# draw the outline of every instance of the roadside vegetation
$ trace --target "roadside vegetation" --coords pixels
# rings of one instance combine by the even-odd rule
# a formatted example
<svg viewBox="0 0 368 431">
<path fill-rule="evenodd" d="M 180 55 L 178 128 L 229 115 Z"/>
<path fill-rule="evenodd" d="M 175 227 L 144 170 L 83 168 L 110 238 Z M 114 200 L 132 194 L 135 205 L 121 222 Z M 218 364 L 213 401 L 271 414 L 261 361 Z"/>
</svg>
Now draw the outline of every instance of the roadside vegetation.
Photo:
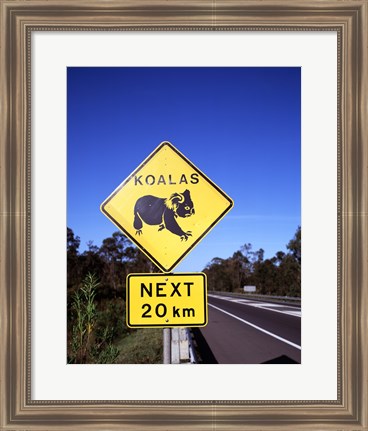
<svg viewBox="0 0 368 431">
<path fill-rule="evenodd" d="M 74 364 L 91 363 L 109 364 L 114 363 L 162 363 L 162 329 L 131 329 L 125 324 L 126 276 L 130 273 L 139 273 L 160 272 L 155 265 L 120 232 L 113 233 L 111 237 L 104 239 L 100 247 L 95 246 L 92 241 L 88 243 L 88 250 L 79 252 L 80 240 L 71 229 L 67 227 L 67 332 L 68 336 L 67 361 Z M 244 285 L 255 285 L 259 294 L 283 296 L 300 296 L 301 270 L 301 230 L 299 227 L 294 236 L 287 245 L 287 253 L 280 251 L 271 259 L 264 259 L 264 250 L 253 251 L 251 244 L 246 244 L 227 259 L 215 258 L 203 269 L 208 279 L 208 289 L 227 292 L 241 292 Z"/>
<path fill-rule="evenodd" d="M 300 297 L 301 291 L 301 228 L 298 227 L 294 236 L 286 246 L 288 251 L 286 252 L 278 251 L 273 258 L 264 259 L 264 250 L 252 251 L 252 244 L 245 244 L 228 259 L 214 258 L 206 267 L 203 271 L 207 274 L 209 290 L 215 290 L 227 292 L 242 292 L 245 285 L 256 286 L 257 294 L 280 296 Z"/>
<path fill-rule="evenodd" d="M 69 227 L 67 233 L 67 328 L 68 338 L 67 359 L 68 363 L 98 363 L 102 364 L 119 363 L 162 363 L 162 330 L 148 328 L 144 329 L 131 329 L 125 324 L 126 275 L 133 272 L 153 272 L 155 267 L 122 233 L 116 232 L 110 238 L 106 238 L 100 248 L 90 242 L 86 251 L 79 253 L 80 240 Z"/>
</svg>

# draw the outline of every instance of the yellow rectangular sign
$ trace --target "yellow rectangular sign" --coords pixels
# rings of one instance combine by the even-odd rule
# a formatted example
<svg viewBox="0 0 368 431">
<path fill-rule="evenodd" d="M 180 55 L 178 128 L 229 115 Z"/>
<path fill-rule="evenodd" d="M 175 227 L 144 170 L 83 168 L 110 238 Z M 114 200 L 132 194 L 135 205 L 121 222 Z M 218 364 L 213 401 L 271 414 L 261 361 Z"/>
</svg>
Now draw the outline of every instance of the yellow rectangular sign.
<svg viewBox="0 0 368 431">
<path fill-rule="evenodd" d="M 127 277 L 127 300 L 126 298 L 127 309 L 126 318 L 128 327 L 173 327 L 180 326 L 197 327 L 206 325 L 208 320 L 207 305 L 207 282 L 205 273 L 151 274 L 129 274 Z"/>
</svg>

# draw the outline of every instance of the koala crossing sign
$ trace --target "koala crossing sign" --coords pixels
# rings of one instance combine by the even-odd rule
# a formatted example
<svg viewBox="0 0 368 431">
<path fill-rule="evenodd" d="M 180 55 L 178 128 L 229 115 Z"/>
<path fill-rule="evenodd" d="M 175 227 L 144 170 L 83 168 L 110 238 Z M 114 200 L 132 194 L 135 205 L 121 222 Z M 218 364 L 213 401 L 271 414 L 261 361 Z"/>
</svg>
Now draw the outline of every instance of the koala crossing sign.
<svg viewBox="0 0 368 431">
<path fill-rule="evenodd" d="M 146 158 L 130 176 L 123 181 L 101 205 L 101 211 L 164 272 L 169 273 L 184 258 L 233 206 L 233 201 L 215 184 L 169 142 L 163 142 Z"/>
</svg>

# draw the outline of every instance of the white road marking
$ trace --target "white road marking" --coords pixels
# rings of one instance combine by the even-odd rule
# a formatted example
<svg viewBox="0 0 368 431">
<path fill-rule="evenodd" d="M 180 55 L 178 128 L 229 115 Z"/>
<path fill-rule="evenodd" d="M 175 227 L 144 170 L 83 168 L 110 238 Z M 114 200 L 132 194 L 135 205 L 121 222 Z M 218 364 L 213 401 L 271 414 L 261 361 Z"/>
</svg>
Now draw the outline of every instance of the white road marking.
<svg viewBox="0 0 368 431">
<path fill-rule="evenodd" d="M 239 317 L 220 308 L 211 304 L 208 304 L 209 306 L 214 308 L 242 322 L 260 331 L 289 345 L 290 345 L 295 348 L 301 350 L 301 346 L 298 345 L 294 343 L 264 329 L 254 324 Z"/>
<path fill-rule="evenodd" d="M 261 307 L 267 306 L 272 308 L 285 307 L 285 305 L 284 304 L 268 303 L 256 303 L 253 305 Z"/>
<path fill-rule="evenodd" d="M 271 311 L 276 312 L 283 314 L 286 314 L 292 316 L 301 318 L 301 311 L 297 311 L 283 310 L 274 309 L 266 307 L 260 307 L 260 308 Z"/>
<path fill-rule="evenodd" d="M 253 305 L 252 303 L 252 306 L 266 310 L 280 313 L 290 315 L 296 317 L 301 317 L 301 311 L 300 311 L 280 310 L 272 308 L 271 309 L 269 304 L 266 306 Z M 246 305 L 251 305 L 249 304 L 248 304 Z"/>
<path fill-rule="evenodd" d="M 207 295 L 211 297 L 237 303 L 254 307 L 264 309 L 270 311 L 277 312 L 279 313 L 301 318 L 301 310 L 297 309 L 293 310 L 279 310 L 275 308 L 280 307 L 286 307 L 282 304 L 265 303 L 244 299 L 235 299 L 231 297 L 226 297 L 218 295 Z"/>
</svg>

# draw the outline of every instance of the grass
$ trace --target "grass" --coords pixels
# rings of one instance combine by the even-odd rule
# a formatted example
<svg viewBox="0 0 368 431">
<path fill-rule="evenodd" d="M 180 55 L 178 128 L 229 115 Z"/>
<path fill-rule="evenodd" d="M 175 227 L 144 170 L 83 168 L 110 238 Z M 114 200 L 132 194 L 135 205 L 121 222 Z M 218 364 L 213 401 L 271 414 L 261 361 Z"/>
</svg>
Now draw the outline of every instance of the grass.
<svg viewBox="0 0 368 431">
<path fill-rule="evenodd" d="M 163 330 L 160 328 L 141 328 L 143 329 L 138 329 L 125 336 L 115 343 L 113 344 L 119 349 L 120 353 L 115 363 L 134 364 L 159 364 L 163 362 Z"/>
</svg>

